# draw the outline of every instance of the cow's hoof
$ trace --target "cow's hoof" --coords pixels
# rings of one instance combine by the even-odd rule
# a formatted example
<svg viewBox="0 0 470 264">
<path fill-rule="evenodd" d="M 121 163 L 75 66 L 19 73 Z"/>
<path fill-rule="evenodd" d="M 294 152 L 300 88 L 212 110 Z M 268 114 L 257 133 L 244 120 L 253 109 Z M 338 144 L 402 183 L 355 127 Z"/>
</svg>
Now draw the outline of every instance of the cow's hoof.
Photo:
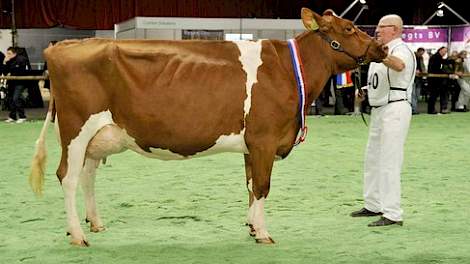
<svg viewBox="0 0 470 264">
<path fill-rule="evenodd" d="M 255 238 L 256 243 L 261 244 L 275 244 L 275 241 L 270 237 L 266 238 Z"/>
<path fill-rule="evenodd" d="M 90 226 L 90 231 L 96 233 L 101 232 L 106 230 L 107 229 L 103 226 Z"/>
<path fill-rule="evenodd" d="M 89 247 L 90 245 L 87 240 L 81 239 L 72 239 L 70 242 L 70 244 L 77 246 L 84 247 Z"/>
</svg>

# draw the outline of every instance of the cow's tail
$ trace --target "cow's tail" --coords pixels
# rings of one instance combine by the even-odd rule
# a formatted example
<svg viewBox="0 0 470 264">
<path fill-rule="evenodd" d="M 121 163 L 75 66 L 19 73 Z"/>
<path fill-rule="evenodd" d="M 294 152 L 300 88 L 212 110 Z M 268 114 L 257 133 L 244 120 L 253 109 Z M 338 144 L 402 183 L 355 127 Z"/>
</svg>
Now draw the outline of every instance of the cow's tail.
<svg viewBox="0 0 470 264">
<path fill-rule="evenodd" d="M 46 163 L 47 154 L 46 149 L 46 136 L 49 125 L 55 114 L 54 100 L 51 92 L 48 112 L 42 128 L 38 139 L 36 142 L 36 147 L 31 166 L 31 171 L 29 179 L 30 185 L 33 191 L 37 196 L 41 196 L 43 190 L 45 169 Z"/>
</svg>

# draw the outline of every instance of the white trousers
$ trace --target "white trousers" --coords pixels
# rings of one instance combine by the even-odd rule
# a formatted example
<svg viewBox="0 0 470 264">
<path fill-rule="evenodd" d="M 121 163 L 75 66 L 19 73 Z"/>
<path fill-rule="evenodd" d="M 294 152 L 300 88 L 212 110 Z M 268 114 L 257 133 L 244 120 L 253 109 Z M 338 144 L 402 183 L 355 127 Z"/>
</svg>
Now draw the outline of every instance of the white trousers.
<svg viewBox="0 0 470 264">
<path fill-rule="evenodd" d="M 364 196 L 365 208 L 374 212 L 382 212 L 384 217 L 394 221 L 402 221 L 402 215 L 403 211 L 400 204 L 401 191 L 400 184 L 400 176 L 403 162 L 404 146 L 408 132 L 411 118 L 411 105 L 406 101 L 392 102 L 384 106 L 372 109 L 368 141 L 366 149 L 364 168 Z"/>
<path fill-rule="evenodd" d="M 458 79 L 458 82 L 461 89 L 459 95 L 458 100 L 456 104 L 456 108 L 459 109 L 464 109 L 464 106 L 468 106 L 466 107 L 469 108 L 469 105 L 468 105 L 470 98 L 470 80 L 460 78 L 462 79 Z"/>
</svg>

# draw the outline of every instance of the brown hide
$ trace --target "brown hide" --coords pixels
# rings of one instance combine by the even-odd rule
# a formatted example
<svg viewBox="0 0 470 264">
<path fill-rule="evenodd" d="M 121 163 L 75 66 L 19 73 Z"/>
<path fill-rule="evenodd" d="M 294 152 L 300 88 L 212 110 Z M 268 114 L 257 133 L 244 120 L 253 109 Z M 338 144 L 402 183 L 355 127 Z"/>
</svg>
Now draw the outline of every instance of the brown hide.
<svg viewBox="0 0 470 264">
<path fill-rule="evenodd" d="M 191 155 L 212 146 L 220 135 L 238 134 L 244 128 L 243 103 L 246 98 L 246 75 L 238 58 L 240 54 L 237 46 L 231 42 L 187 41 L 116 41 L 96 39 L 63 42 L 47 52 L 48 60 L 53 62 L 50 68 L 51 78 L 58 89 L 54 89 L 60 121 L 68 122 L 71 117 L 67 114 L 78 110 L 73 115 L 80 115 L 79 128 L 90 114 L 110 109 L 117 124 L 127 131 L 143 149 L 157 146 L 184 155 Z M 271 42 L 263 41 L 261 58 L 263 62 L 258 69 L 258 82 L 252 87 L 252 105 L 250 113 L 259 112 L 260 118 L 269 120 L 273 125 L 271 133 L 275 133 L 281 126 L 274 121 L 286 113 L 290 115 L 289 119 L 295 119 L 296 111 L 297 92 L 291 75 L 287 73 Z M 62 139 L 73 138 L 68 132 L 61 133 Z M 62 130 L 77 130 L 68 126 L 60 126 Z M 247 123 L 252 121 L 248 118 Z"/>
<path fill-rule="evenodd" d="M 40 194 L 44 180 L 45 156 L 45 138 L 48 123 L 55 111 L 58 119 L 62 149 L 61 161 L 57 173 L 63 187 L 68 226 L 72 244 L 85 246 L 89 244 L 79 222 L 75 197 L 77 185 L 81 183 L 84 191 L 87 219 L 90 223 L 90 231 L 99 232 L 105 229 L 96 208 L 94 189 L 95 171 L 101 159 L 129 148 L 144 155 L 155 149 L 169 151 L 155 151 L 151 156 L 165 159 L 189 157 L 216 146 L 212 151 L 235 151 L 244 153 L 246 176 L 250 205 L 247 221 L 250 233 L 258 243 L 274 243 L 267 230 L 264 219 L 264 200 L 269 194 L 271 173 L 275 156 L 286 157 L 291 150 L 300 127 L 299 94 L 287 41 L 261 40 L 257 42 L 124 40 L 86 39 L 61 42 L 45 50 L 51 81 L 51 105 L 38 141 L 30 179 L 33 190 Z M 378 44 L 346 20 L 338 18 L 329 10 L 322 17 L 308 9 L 302 9 L 302 19 L 309 31 L 295 38 L 303 70 L 306 97 L 305 108 L 313 103 L 332 74 L 352 69 L 365 60 L 380 61 L 387 55 Z M 219 145 L 219 137 L 223 143 Z"/>
<path fill-rule="evenodd" d="M 261 63 L 257 71 L 257 79 L 252 88 L 251 109 L 245 121 L 243 108 L 246 97 L 246 84 L 247 76 L 239 60 L 240 52 L 237 45 L 229 41 L 184 41 L 88 39 L 84 40 L 63 41 L 46 50 L 45 54 L 49 65 L 50 77 L 54 86 L 52 93 L 55 99 L 63 150 L 60 172 L 65 170 L 68 143 L 77 136 L 82 126 L 91 114 L 110 110 L 117 125 L 126 131 L 142 149 L 149 151 L 150 147 L 165 149 L 184 156 L 190 156 L 210 148 L 221 135 L 239 134 L 245 127 L 245 139 L 248 149 L 258 142 L 268 142 L 279 156 L 285 157 L 292 148 L 298 129 L 298 94 L 289 51 L 286 41 L 262 40 Z M 356 60 L 344 53 L 332 50 L 328 43 L 314 32 L 310 31 L 296 37 L 305 71 L 307 106 L 318 96 L 329 77 L 335 73 L 357 67 Z M 354 56 L 362 56 L 369 45 L 367 56 L 370 60 L 380 61 L 385 55 L 378 44 L 348 21 L 329 14 L 322 17 L 313 13 L 306 18 L 317 20 L 325 34 L 338 41 Z"/>
</svg>

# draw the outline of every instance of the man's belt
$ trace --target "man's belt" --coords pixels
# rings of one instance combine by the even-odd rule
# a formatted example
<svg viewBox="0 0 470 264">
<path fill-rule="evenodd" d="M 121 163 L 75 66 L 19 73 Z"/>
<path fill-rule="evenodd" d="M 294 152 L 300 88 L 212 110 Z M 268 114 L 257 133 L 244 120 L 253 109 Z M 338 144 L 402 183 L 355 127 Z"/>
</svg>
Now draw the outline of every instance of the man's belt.
<svg viewBox="0 0 470 264">
<path fill-rule="evenodd" d="M 401 99 L 393 100 L 389 100 L 387 103 L 387 104 L 382 105 L 378 106 L 370 106 L 373 108 L 378 108 L 386 105 L 391 103 L 403 101 L 409 101 L 405 98 Z"/>
<path fill-rule="evenodd" d="M 392 87 L 390 87 L 390 90 L 399 91 L 407 91 L 407 88 Z"/>
</svg>

